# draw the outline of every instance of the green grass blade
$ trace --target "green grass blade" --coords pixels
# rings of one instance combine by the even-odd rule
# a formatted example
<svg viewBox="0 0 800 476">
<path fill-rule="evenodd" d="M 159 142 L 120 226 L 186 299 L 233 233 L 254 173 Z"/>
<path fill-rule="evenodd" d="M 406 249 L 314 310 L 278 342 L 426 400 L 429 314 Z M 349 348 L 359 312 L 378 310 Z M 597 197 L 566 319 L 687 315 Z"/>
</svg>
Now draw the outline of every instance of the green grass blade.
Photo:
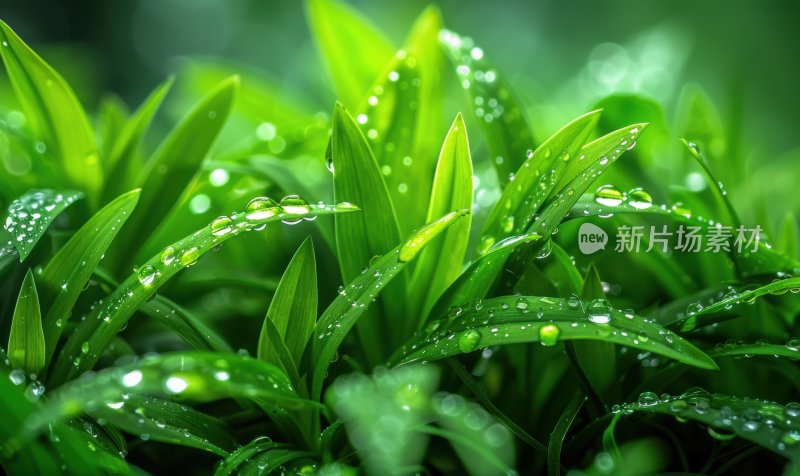
<svg viewBox="0 0 800 476">
<path fill-rule="evenodd" d="M 287 346 L 275 325 L 271 319 L 267 318 L 264 323 L 259 341 L 259 352 L 261 352 L 262 344 L 267 346 L 272 357 L 268 360 L 259 355 L 260 359 L 268 361 L 281 368 L 285 371 L 294 385 L 300 385 L 300 379 L 296 362 Z"/>
<path fill-rule="evenodd" d="M 103 403 L 87 411 L 96 419 L 102 419 L 117 428 L 139 437 L 145 436 L 150 440 L 196 448 L 224 457 L 235 448 L 235 442 L 228 428 L 219 420 L 184 405 L 146 395 L 127 394 L 120 401 Z"/>
<path fill-rule="evenodd" d="M 103 167 L 107 177 L 110 166 L 108 162 L 114 143 L 121 132 L 131 113 L 122 99 L 118 96 L 114 94 L 106 94 L 101 100 L 94 122 L 95 128 L 95 133 L 100 154 L 103 159 Z M 104 186 L 105 191 L 107 188 L 107 182 Z"/>
<path fill-rule="evenodd" d="M 38 241 L 44 234 L 52 221 L 67 207 L 79 199 L 83 197 L 83 193 L 69 190 L 61 191 L 48 190 L 32 190 L 12 202 L 8 209 L 8 214 L 3 228 L 12 235 L 12 242 L 17 250 L 20 261 L 24 261 L 32 251 Z"/>
<path fill-rule="evenodd" d="M 42 327 L 41 313 L 35 281 L 30 268 L 26 274 L 17 300 L 10 331 L 8 346 L 8 357 L 15 367 L 23 369 L 26 374 L 38 374 L 45 364 L 45 339 Z"/>
<path fill-rule="evenodd" d="M 708 355 L 715 359 L 728 357 L 739 358 L 750 358 L 754 356 L 767 356 L 775 358 L 781 357 L 785 357 L 794 361 L 800 359 L 800 341 L 793 339 L 782 345 L 759 342 L 752 344 L 745 343 L 743 344 L 727 342 L 723 344 L 718 344 L 713 351 L 708 352 Z"/>
<path fill-rule="evenodd" d="M 229 476 L 241 473 L 241 467 L 251 461 L 254 457 L 263 452 L 271 450 L 285 450 L 289 447 L 284 444 L 274 442 L 271 438 L 262 436 L 256 438 L 247 444 L 240 447 L 226 457 L 215 469 L 214 476 Z"/>
<path fill-rule="evenodd" d="M 418 109 L 421 80 L 416 57 L 402 49 L 392 60 L 363 103 L 357 116 L 360 127 L 375 157 L 393 204 L 406 203 L 405 211 L 397 216 L 400 232 L 406 234 L 425 222 L 426 202 L 414 198 L 429 196 L 431 184 L 432 156 L 424 156 L 417 148 L 417 123 L 421 113 Z M 430 135 L 431 130 L 424 133 Z"/>
<path fill-rule="evenodd" d="M 52 383 L 62 383 L 91 368 L 106 347 L 139 307 L 153 296 L 162 285 L 184 268 L 192 265 L 205 253 L 243 232 L 277 221 L 295 222 L 321 215 L 356 211 L 356 207 L 350 204 L 331 206 L 321 204 L 309 205 L 306 212 L 295 208 L 286 211 L 278 204 L 267 199 L 258 200 L 269 208 L 260 208 L 257 212 L 237 213 L 229 217 L 220 217 L 206 227 L 165 248 L 162 252 L 141 265 L 137 272 L 127 278 L 101 305 L 96 307 L 79 325 L 74 333 L 70 336 L 54 364 L 49 378 Z"/>
<path fill-rule="evenodd" d="M 223 352 L 228 352 L 232 350 L 228 343 L 214 330 L 183 307 L 161 295 L 157 295 L 140 306 L 139 311 L 169 328 L 177 334 L 194 350 L 203 350 Z"/>
<path fill-rule="evenodd" d="M 337 254 L 344 283 L 352 282 L 370 262 L 373 257 L 383 255 L 393 248 L 401 239 L 394 207 L 386 186 L 374 157 L 356 122 L 342 105 L 337 103 L 333 115 L 333 129 L 330 148 L 330 155 L 334 169 L 334 196 L 336 200 L 359 204 L 363 212 L 357 214 L 335 217 L 335 231 Z M 376 364 L 382 359 L 384 346 L 377 343 L 392 343 L 402 331 L 402 322 L 389 316 L 402 316 L 405 299 L 405 282 L 402 278 L 388 288 L 381 299 L 381 305 L 370 312 L 377 316 L 386 316 L 365 320 L 358 324 L 357 330 L 369 362 Z"/>
<path fill-rule="evenodd" d="M 680 140 L 689 152 L 691 157 L 699 164 L 706 180 L 717 204 L 716 210 L 722 212 L 721 221 L 735 227 L 739 226 L 741 222 L 726 192 L 723 188 L 722 183 L 716 179 L 714 175 L 711 171 L 704 156 L 697 145 L 684 139 Z"/>
<path fill-rule="evenodd" d="M 71 238 L 48 263 L 41 275 L 40 281 L 43 287 L 47 312 L 43 323 L 46 341 L 47 361 L 49 362 L 64 328 L 83 289 L 109 246 L 136 206 L 139 196 L 139 190 L 134 190 L 118 197 L 99 211 L 83 226 Z"/>
<path fill-rule="evenodd" d="M 258 358 L 279 365 L 283 364 L 275 349 L 271 349 L 271 343 L 267 333 L 267 321 L 271 321 L 278 332 L 281 342 L 284 342 L 294 363 L 301 361 L 303 354 L 316 322 L 318 299 L 316 265 L 313 243 L 308 237 L 296 252 L 285 271 L 271 301 L 258 342 Z"/>
<path fill-rule="evenodd" d="M 349 284 L 340 291 L 340 295 L 330 304 L 320 317 L 312 335 L 313 349 L 311 363 L 311 368 L 306 369 L 311 375 L 312 398 L 320 398 L 323 381 L 334 356 L 342 342 L 372 301 L 390 281 L 400 273 L 409 260 L 413 259 L 429 242 L 469 211 L 462 210 L 449 213 L 412 234 L 407 241 L 375 260 L 365 272 L 360 274 Z"/>
<path fill-rule="evenodd" d="M 506 187 L 483 227 L 479 252 L 484 252 L 496 242 L 508 236 L 520 234 L 529 226 L 536 212 L 552 193 L 561 189 L 556 187 L 559 174 L 566 175 L 565 167 L 576 167 L 579 160 L 578 153 L 593 131 L 599 119 L 600 111 L 593 111 L 578 118 L 566 125 L 537 148 L 514 173 L 514 180 Z"/>
<path fill-rule="evenodd" d="M 716 365 L 706 354 L 679 336 L 643 318 L 612 309 L 605 301 L 584 302 L 576 299 L 565 299 L 541 297 L 503 296 L 482 301 L 479 306 L 465 307 L 438 322 L 436 330 L 428 336 L 417 336 L 404 346 L 402 356 L 395 362 L 402 364 L 439 359 L 495 345 L 531 342 L 539 342 L 546 346 L 551 346 L 563 340 L 601 340 L 652 352 L 702 369 L 715 369 Z"/>
<path fill-rule="evenodd" d="M 481 299 L 486 296 L 503 268 L 506 261 L 517 248 L 527 243 L 533 243 L 540 239 L 539 235 L 532 233 L 507 238 L 497 243 L 488 251 L 474 261 L 470 265 L 442 295 L 436 303 L 428 317 L 442 316 L 451 308 L 475 299 Z"/>
<path fill-rule="evenodd" d="M 135 187 L 141 165 L 137 160 L 139 147 L 145 134 L 162 102 L 175 80 L 171 77 L 151 93 L 134 113 L 132 117 L 125 122 L 114 141 L 106 163 L 107 173 L 107 184 L 103 192 L 104 201 L 108 201 L 124 191 Z"/>
<path fill-rule="evenodd" d="M 796 259 L 800 259 L 800 240 L 798 236 L 798 223 L 794 213 L 788 211 L 781 223 L 775 243 L 775 248 L 781 251 L 790 258 Z"/>
<path fill-rule="evenodd" d="M 660 400 L 654 393 L 646 392 L 641 395 L 638 402 L 622 405 L 619 411 L 667 414 L 683 420 L 696 421 L 709 426 L 721 434 L 732 434 L 795 461 L 800 455 L 800 447 L 796 444 L 800 438 L 800 422 L 797 418 L 800 413 L 800 406 L 796 403 L 791 403 L 786 406 L 765 400 L 728 396 L 697 391 Z"/>
<path fill-rule="evenodd" d="M 776 280 L 766 285 L 761 286 L 754 289 L 742 290 L 738 292 L 734 290 L 725 294 L 723 298 L 705 306 L 696 302 L 686 307 L 686 313 L 672 318 L 664 322 L 665 325 L 674 325 L 684 333 L 715 322 L 715 314 L 725 313 L 735 306 L 745 303 L 751 303 L 761 296 L 782 294 L 789 290 L 793 293 L 800 291 L 800 277 Z"/>
<path fill-rule="evenodd" d="M 508 83 L 484 57 L 484 52 L 469 37 L 463 37 L 449 30 L 441 30 L 439 37 L 443 49 L 455 69 L 458 81 L 465 91 L 470 105 L 474 107 L 473 112 L 485 136 L 492 162 L 497 172 L 500 183 L 504 185 L 508 183 L 511 175 L 521 166 L 526 157 L 526 151 L 534 146 L 533 135 L 524 114 L 524 109 L 514 95 Z"/>
<path fill-rule="evenodd" d="M 338 95 L 347 106 L 352 108 L 356 107 L 374 81 L 380 74 L 383 67 L 395 53 L 395 48 L 388 39 L 362 16 L 346 4 L 337 0 L 307 0 L 306 5 L 307 14 L 313 35 L 331 74 Z M 358 51 L 358 55 L 352 55 L 353 51 Z"/>
<path fill-rule="evenodd" d="M 411 304 L 417 307 L 418 320 L 410 319 L 408 331 L 414 331 L 421 320 L 429 311 L 439 297 L 456 279 L 460 274 L 466 252 L 471 224 L 471 216 L 456 223 L 423 250 L 415 266 L 409 292 Z M 472 164 L 466 127 L 460 113 L 454 121 L 442 147 L 439 158 L 428 210 L 428 221 L 454 210 L 465 209 L 472 209 Z"/>
<path fill-rule="evenodd" d="M 60 159 L 60 166 L 69 183 L 87 193 L 91 205 L 96 205 L 103 180 L 101 165 L 93 132 L 87 117 L 75 94 L 62 77 L 17 36 L 8 25 L 0 20 L 0 52 L 16 95 L 27 114 L 27 119 L 32 125 L 34 132 L 45 141 L 46 145 L 54 149 Z"/>
<path fill-rule="evenodd" d="M 128 266 L 137 255 L 133 250 L 147 248 L 147 242 L 142 246 L 143 238 L 151 235 L 161 221 L 175 205 L 186 187 L 201 167 L 202 163 L 227 119 L 239 84 L 239 78 L 235 76 L 224 81 L 208 94 L 185 116 L 164 140 L 146 165 L 141 175 L 140 184 L 142 191 L 136 212 L 131 216 L 128 229 L 117 242 L 109 259 L 111 263 L 117 265 L 119 270 Z M 138 256 L 140 260 L 146 257 Z"/>
<path fill-rule="evenodd" d="M 548 476 L 560 476 L 561 472 L 561 453 L 564 440 L 576 417 L 586 400 L 586 396 L 579 395 L 572 399 L 562 413 L 556 425 L 550 434 L 548 446 L 547 458 Z"/>
<path fill-rule="evenodd" d="M 71 381 L 51 393 L 47 403 L 41 407 L 24 430 L 23 437 L 30 438 L 44 430 L 49 424 L 71 418 L 85 411 L 90 411 L 102 405 L 114 404 L 123 401 L 126 394 L 140 394 L 174 396 L 193 401 L 206 402 L 227 398 L 241 398 L 261 404 L 273 406 L 277 403 L 289 407 L 310 403 L 301 399 L 294 390 L 288 378 L 280 369 L 266 362 L 233 354 L 205 352 L 177 352 L 146 358 L 140 361 L 105 369 L 87 378 Z"/>
</svg>

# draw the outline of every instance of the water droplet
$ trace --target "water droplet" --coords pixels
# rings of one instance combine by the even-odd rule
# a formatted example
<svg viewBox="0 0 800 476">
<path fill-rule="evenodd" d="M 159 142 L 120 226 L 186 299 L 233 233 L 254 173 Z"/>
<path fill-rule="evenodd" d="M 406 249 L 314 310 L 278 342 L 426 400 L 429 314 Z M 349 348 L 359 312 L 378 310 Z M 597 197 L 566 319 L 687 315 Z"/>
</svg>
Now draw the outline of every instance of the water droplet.
<svg viewBox="0 0 800 476">
<path fill-rule="evenodd" d="M 164 386 L 167 391 L 171 393 L 177 394 L 182 392 L 188 387 L 188 383 L 184 379 L 179 377 L 171 376 L 164 381 Z"/>
<path fill-rule="evenodd" d="M 9 374 L 9 378 L 11 382 L 15 385 L 20 385 L 25 382 L 26 379 L 23 371 L 18 369 L 14 369 Z"/>
<path fill-rule="evenodd" d="M 791 402 L 786 404 L 784 409 L 787 416 L 793 418 L 800 417 L 800 403 L 795 402 Z"/>
<path fill-rule="evenodd" d="M 260 221 L 269 218 L 278 214 L 280 210 L 278 205 L 275 201 L 268 197 L 258 197 L 251 200 L 247 205 L 245 211 L 245 218 L 249 221 Z"/>
<path fill-rule="evenodd" d="M 539 336 L 540 343 L 545 346 L 553 346 L 557 343 L 560 333 L 560 329 L 556 325 L 552 324 L 547 324 L 541 327 L 540 327 L 538 332 Z"/>
<path fill-rule="evenodd" d="M 311 209 L 307 201 L 297 195 L 290 195 L 285 197 L 281 200 L 279 205 L 285 213 L 293 215 L 303 215 L 309 213 Z"/>
<path fill-rule="evenodd" d="M 147 264 L 138 269 L 137 274 L 138 281 L 144 286 L 148 286 L 152 284 L 156 278 L 158 274 L 158 272 L 154 266 Z"/>
<path fill-rule="evenodd" d="M 640 188 L 634 188 L 628 192 L 627 197 L 628 199 L 627 204 L 635 208 L 640 209 L 646 209 L 651 207 L 653 201 L 651 195 L 647 192 Z"/>
<path fill-rule="evenodd" d="M 659 403 L 659 397 L 655 393 L 651 392 L 644 392 L 639 395 L 638 400 L 638 404 L 643 407 L 653 406 Z"/>
<path fill-rule="evenodd" d="M 694 302 L 696 303 L 691 303 L 687 308 L 687 316 L 693 316 L 698 313 L 702 311 L 704 309 L 703 305 L 698 302 Z"/>
<path fill-rule="evenodd" d="M 607 324 L 611 319 L 611 308 L 607 300 L 603 299 L 595 299 L 590 305 L 588 311 L 588 316 L 590 321 L 597 324 Z"/>
<path fill-rule="evenodd" d="M 83 354 L 87 354 L 89 353 L 90 347 L 88 341 L 87 342 L 83 342 L 81 346 L 81 351 Z"/>
<path fill-rule="evenodd" d="M 175 261 L 176 255 L 176 251 L 174 247 L 169 246 L 163 250 L 160 257 L 161 260 L 164 265 L 169 265 Z"/>
<path fill-rule="evenodd" d="M 484 254 L 489 251 L 489 249 L 493 246 L 495 242 L 495 237 L 488 235 L 484 235 L 480 240 L 478 245 L 477 250 L 479 254 Z"/>
<path fill-rule="evenodd" d="M 196 247 L 190 247 L 182 252 L 179 261 L 182 266 L 190 266 L 196 263 L 200 255 L 200 250 Z"/>
<path fill-rule="evenodd" d="M 522 298 L 519 298 L 516 303 L 516 308 L 520 310 L 527 310 L 529 305 L 526 299 Z"/>
<path fill-rule="evenodd" d="M 458 343 L 459 348 L 461 352 L 468 353 L 474 351 L 478 347 L 480 342 L 481 336 L 480 332 L 474 329 L 470 329 L 462 334 L 459 338 Z"/>
<path fill-rule="evenodd" d="M 216 236 L 221 236 L 227 234 L 233 230 L 233 221 L 230 217 L 224 216 L 220 216 L 212 221 L 210 225 L 210 229 L 212 234 Z"/>
<path fill-rule="evenodd" d="M 611 185 L 604 185 L 595 190 L 595 201 L 601 205 L 610 206 L 616 206 L 621 204 L 624 198 L 624 194 L 615 187 Z"/>
</svg>

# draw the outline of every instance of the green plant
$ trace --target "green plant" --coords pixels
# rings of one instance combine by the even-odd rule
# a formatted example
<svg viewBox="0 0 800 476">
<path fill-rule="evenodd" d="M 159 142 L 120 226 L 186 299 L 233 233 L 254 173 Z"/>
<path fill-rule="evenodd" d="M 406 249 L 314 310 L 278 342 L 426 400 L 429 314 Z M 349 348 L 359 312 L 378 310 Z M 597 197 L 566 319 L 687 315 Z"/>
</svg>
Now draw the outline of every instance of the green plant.
<svg viewBox="0 0 800 476">
<path fill-rule="evenodd" d="M 611 96 L 539 143 L 508 83 L 471 40 L 445 29 L 435 7 L 424 11 L 399 51 L 351 8 L 332 0 L 312 0 L 307 3 L 310 21 L 340 98 L 330 118 L 276 92 L 270 82 L 220 63 L 194 62 L 177 78 L 183 89 L 205 92 L 146 159 L 141 142 L 174 81 L 159 86 L 132 115 L 110 100 L 90 119 L 66 82 L 2 22 L 0 52 L 25 120 L 2 122 L 2 136 L 17 165 L 0 169 L 0 199 L 8 208 L 0 251 L 0 330 L 9 337 L 0 380 L 0 460 L 9 474 L 120 474 L 163 471 L 233 473 L 526 473 L 637 474 L 664 470 L 718 474 L 737 468 L 796 471 L 800 452 L 800 404 L 794 402 L 799 383 L 800 340 L 791 338 L 799 308 L 796 220 L 788 215 L 772 243 L 761 235 L 751 249 L 721 253 L 578 253 L 578 225 L 595 216 L 608 225 L 739 227 L 756 206 L 734 207 L 714 173 L 722 171 L 732 191 L 746 187 L 743 153 L 727 149 L 727 138 L 702 90 L 691 90 L 684 98 L 686 149 L 675 153 L 658 105 L 636 96 Z M 676 186 L 659 169 L 677 176 L 699 172 L 708 186 L 698 194 Z M 495 201 L 473 200 L 476 178 L 489 182 Z M 464 115 L 453 110 L 453 88 L 464 90 Z"/>
</svg>

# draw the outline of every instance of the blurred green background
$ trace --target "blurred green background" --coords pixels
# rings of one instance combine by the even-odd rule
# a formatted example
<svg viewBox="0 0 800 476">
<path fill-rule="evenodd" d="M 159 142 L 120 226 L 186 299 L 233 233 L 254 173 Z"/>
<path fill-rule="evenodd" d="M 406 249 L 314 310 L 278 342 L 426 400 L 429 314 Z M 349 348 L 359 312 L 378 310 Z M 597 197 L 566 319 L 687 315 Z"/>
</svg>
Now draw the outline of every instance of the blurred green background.
<svg viewBox="0 0 800 476">
<path fill-rule="evenodd" d="M 439 0 L 447 27 L 472 36 L 509 78 L 526 104 L 538 134 L 547 133 L 591 106 L 600 97 L 614 91 L 641 91 L 661 101 L 668 111 L 673 111 L 681 88 L 686 82 L 700 82 L 709 92 L 725 118 L 742 115 L 741 133 L 748 153 L 758 160 L 772 161 L 797 146 L 795 114 L 800 105 L 797 87 L 800 68 L 798 14 L 795 2 L 734 0 L 730 1 L 613 2 L 571 1 L 502 2 Z M 97 91 L 112 90 L 132 106 L 139 103 L 150 90 L 168 74 L 177 70 L 176 59 L 182 56 L 221 56 L 265 70 L 286 88 L 307 95 L 308 102 L 329 111 L 334 95 L 306 24 L 302 2 L 289 0 L 225 0 L 33 1 L 5 0 L 0 7 L 0 16 L 62 73 L 89 105 L 97 104 Z M 352 0 L 353 4 L 399 44 L 427 0 L 387 1 Z"/>
</svg>

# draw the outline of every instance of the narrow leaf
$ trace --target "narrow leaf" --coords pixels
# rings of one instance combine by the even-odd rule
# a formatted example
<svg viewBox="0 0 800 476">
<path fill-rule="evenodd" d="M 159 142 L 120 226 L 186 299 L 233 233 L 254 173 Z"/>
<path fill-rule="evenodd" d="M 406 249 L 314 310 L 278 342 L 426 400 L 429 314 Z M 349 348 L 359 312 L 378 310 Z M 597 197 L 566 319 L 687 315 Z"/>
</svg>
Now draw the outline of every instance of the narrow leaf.
<svg viewBox="0 0 800 476">
<path fill-rule="evenodd" d="M 51 358 L 62 332 L 83 289 L 111 243 L 136 206 L 140 191 L 135 190 L 120 196 L 95 214 L 88 222 L 81 227 L 47 264 L 40 279 L 43 289 L 47 290 L 45 302 L 48 308 L 44 321 L 45 336 L 47 345 L 47 361 Z"/>
<path fill-rule="evenodd" d="M 304 241 L 291 260 L 283 275 L 271 302 L 260 335 L 258 346 L 258 358 L 278 365 L 282 364 L 275 350 L 271 348 L 267 333 L 267 321 L 271 321 L 279 334 L 280 340 L 284 342 L 294 362 L 300 361 L 316 321 L 317 311 L 317 280 L 315 256 L 312 240 L 309 238 Z"/>
<path fill-rule="evenodd" d="M 359 275 L 345 287 L 320 317 L 312 334 L 313 350 L 311 363 L 312 381 L 312 398 L 320 398 L 323 381 L 332 360 L 342 342 L 372 301 L 389 282 L 400 273 L 410 259 L 414 258 L 430 241 L 461 217 L 468 213 L 468 209 L 456 212 L 452 212 L 416 231 L 408 240 L 391 251 L 373 261 L 367 271 Z"/>
<path fill-rule="evenodd" d="M 82 107 L 72 90 L 62 77 L 17 36 L 8 25 L 0 20 L 0 52 L 13 87 L 17 96 L 25 111 L 35 133 L 45 141 L 47 145 L 57 151 L 62 171 L 71 183 L 89 195 L 90 203 L 96 204 L 103 179 L 100 162 L 92 128 Z"/>
<path fill-rule="evenodd" d="M 25 260 L 31 252 L 38 241 L 44 234 L 52 221 L 67 207 L 84 196 L 81 192 L 72 191 L 32 190 L 10 203 L 8 210 L 8 215 L 4 224 L 4 228 L 12 237 L 13 244 L 17 250 L 21 262 Z"/>
<path fill-rule="evenodd" d="M 410 291 L 411 301 L 421 309 L 420 318 L 428 313 L 442 292 L 450 286 L 460 274 L 470 233 L 471 216 L 456 223 L 423 250 L 415 267 Z M 435 175 L 433 189 L 429 205 L 427 222 L 450 211 L 472 208 L 472 164 L 466 127 L 460 113 L 454 121 L 442 147 Z M 408 330 L 413 331 L 420 319 L 410 319 L 410 324 L 415 326 Z"/>
<path fill-rule="evenodd" d="M 339 97 L 351 108 L 356 107 L 383 67 L 395 52 L 395 48 L 381 33 L 360 14 L 342 2 L 335 0 L 310 0 L 306 2 L 308 16 L 312 31 L 333 79 Z M 352 53 L 358 51 L 357 56 Z M 348 57 L 348 61 L 341 60 Z"/>
<path fill-rule="evenodd" d="M 317 216 L 359 210 L 351 204 L 332 206 L 321 204 L 309 205 L 306 213 L 298 209 L 285 210 L 278 204 L 263 197 L 256 202 L 265 206 L 245 213 L 234 214 L 230 217 L 221 217 L 208 226 L 172 244 L 140 266 L 137 272 L 130 276 L 106 299 L 81 321 L 76 330 L 68 339 L 55 362 L 49 377 L 52 383 L 61 383 L 69 380 L 74 376 L 92 368 L 106 347 L 138 308 L 152 297 L 162 285 L 184 268 L 192 265 L 204 254 L 231 238 L 269 223 L 283 220 L 291 222 Z"/>
<path fill-rule="evenodd" d="M 38 296 L 33 275 L 30 268 L 25 276 L 15 308 L 9 337 L 8 350 L 8 357 L 15 367 L 23 369 L 26 374 L 38 374 L 45 364 L 45 343 Z"/>
<path fill-rule="evenodd" d="M 689 342 L 669 331 L 640 317 L 613 309 L 602 301 L 585 302 L 575 299 L 563 299 L 543 297 L 504 296 L 483 301 L 480 306 L 463 308 L 434 323 L 430 327 L 437 329 L 429 335 L 417 336 L 404 346 L 401 355 L 395 362 L 402 364 L 444 358 L 490 346 L 529 342 L 537 342 L 550 347 L 561 341 L 580 339 L 601 340 L 648 351 L 700 368 L 715 369 L 716 365 L 708 356 Z"/>
<path fill-rule="evenodd" d="M 458 80 L 466 93 L 476 118 L 485 135 L 492 163 L 496 168 L 500 183 L 504 185 L 509 182 L 510 175 L 518 169 L 526 158 L 526 151 L 534 146 L 532 133 L 524 114 L 524 110 L 514 95 L 508 83 L 493 66 L 485 59 L 483 50 L 475 44 L 471 38 L 461 36 L 449 30 L 442 30 L 439 35 L 440 43 L 456 72 Z"/>
<path fill-rule="evenodd" d="M 89 414 L 96 418 L 101 418 L 115 427 L 137 436 L 147 435 L 147 439 L 205 450 L 224 457 L 236 446 L 228 428 L 219 420 L 181 404 L 145 395 L 127 394 L 119 401 L 102 404 L 88 410 Z"/>
</svg>

